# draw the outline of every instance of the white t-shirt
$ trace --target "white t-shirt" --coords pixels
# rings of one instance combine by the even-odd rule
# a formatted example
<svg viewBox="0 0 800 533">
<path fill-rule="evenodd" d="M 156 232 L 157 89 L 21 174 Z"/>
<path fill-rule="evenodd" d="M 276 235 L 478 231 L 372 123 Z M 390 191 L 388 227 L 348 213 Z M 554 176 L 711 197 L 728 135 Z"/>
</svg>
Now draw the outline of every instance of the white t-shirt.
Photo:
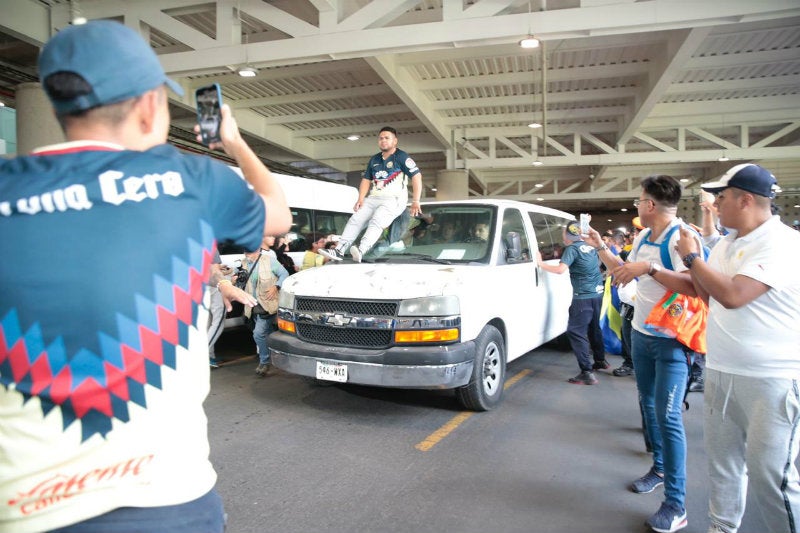
<svg viewBox="0 0 800 533">
<path fill-rule="evenodd" d="M 664 286 L 649 275 L 645 275 L 638 278 L 637 289 L 635 297 L 634 317 L 632 321 L 632 326 L 635 330 L 648 335 L 653 335 L 644 328 L 644 323 L 653 308 L 664 296 L 669 291 Z M 655 240 L 649 239 L 650 243 L 646 242 L 639 246 L 645 235 L 649 236 L 650 231 L 642 231 L 635 239 L 627 261 L 632 262 L 640 261 L 653 262 L 663 265 L 661 258 L 661 243 L 671 228 L 677 225 L 683 225 L 683 221 L 676 217 Z M 679 253 L 675 249 L 675 244 L 680 238 L 680 233 L 678 229 L 671 234 L 669 246 L 672 269 L 678 273 L 686 270 Z"/>
<path fill-rule="evenodd" d="M 743 275 L 771 286 L 770 290 L 748 304 L 737 309 L 727 309 L 714 299 L 710 298 L 707 334 L 707 367 L 719 371 L 753 377 L 770 377 L 800 379 L 800 277 L 797 272 L 800 267 L 800 233 L 781 223 L 777 215 L 744 237 L 738 238 L 732 233 L 721 239 L 713 249 L 709 259 L 709 266 L 727 276 Z"/>
</svg>

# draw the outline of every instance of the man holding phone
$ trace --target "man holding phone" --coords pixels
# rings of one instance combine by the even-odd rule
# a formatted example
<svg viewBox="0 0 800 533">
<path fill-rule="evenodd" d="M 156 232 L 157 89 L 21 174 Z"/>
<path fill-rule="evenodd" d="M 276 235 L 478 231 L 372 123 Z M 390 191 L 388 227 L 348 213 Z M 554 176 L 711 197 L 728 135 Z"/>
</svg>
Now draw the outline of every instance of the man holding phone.
<svg viewBox="0 0 800 533">
<path fill-rule="evenodd" d="M 209 312 L 203 300 L 205 282 L 216 284 L 229 306 L 232 298 L 253 307 L 255 301 L 215 273 L 211 265 L 217 242 L 229 241 L 250 249 L 257 248 L 264 233 L 278 234 L 287 230 L 292 219 L 280 186 L 242 138 L 228 106 L 221 107 L 220 142 L 209 144 L 234 158 L 253 190 L 230 167 L 207 157 L 182 154 L 166 143 L 170 120 L 166 87 L 181 95 L 182 88 L 166 76 L 150 46 L 133 30 L 114 21 L 95 21 L 63 29 L 43 47 L 39 60 L 39 74 L 68 142 L 35 150 L 33 154 L 0 162 L 0 253 L 26 264 L 23 270 L 4 263 L 0 282 L 0 430 L 0 532 L 82 531 L 223 532 L 224 516 L 221 499 L 214 490 L 216 474 L 210 462 L 206 419 L 202 404 L 210 389 L 206 328 Z M 45 242 L 49 250 L 45 257 L 34 243 Z"/>
</svg>

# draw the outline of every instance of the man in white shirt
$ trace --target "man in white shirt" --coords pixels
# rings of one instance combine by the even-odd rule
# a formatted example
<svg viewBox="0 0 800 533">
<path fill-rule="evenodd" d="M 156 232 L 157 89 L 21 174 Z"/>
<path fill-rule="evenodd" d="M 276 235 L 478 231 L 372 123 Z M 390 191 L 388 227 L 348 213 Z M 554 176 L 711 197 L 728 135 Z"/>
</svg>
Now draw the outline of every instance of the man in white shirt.
<svg viewBox="0 0 800 533">
<path fill-rule="evenodd" d="M 717 181 L 702 185 L 702 189 L 716 194 L 715 204 L 722 225 L 731 231 L 714 246 L 707 264 L 689 233 L 682 229 L 678 249 L 690 272 L 698 294 L 709 301 L 705 403 L 705 448 L 708 455 L 711 489 L 709 507 L 712 531 L 737 532 L 743 515 L 748 492 L 768 532 L 796 531 L 800 523 L 800 485 L 795 464 L 798 453 L 798 424 L 800 418 L 800 280 L 796 271 L 800 258 L 800 234 L 784 224 L 771 211 L 771 201 L 778 189 L 776 178 L 767 170 L 755 164 L 742 164 L 732 168 Z"/>
</svg>

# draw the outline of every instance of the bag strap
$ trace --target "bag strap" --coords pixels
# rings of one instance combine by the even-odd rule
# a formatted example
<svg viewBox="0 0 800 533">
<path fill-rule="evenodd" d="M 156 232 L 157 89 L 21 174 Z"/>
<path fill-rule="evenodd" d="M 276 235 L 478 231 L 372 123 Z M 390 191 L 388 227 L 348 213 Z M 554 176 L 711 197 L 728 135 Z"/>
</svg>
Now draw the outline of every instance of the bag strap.
<svg viewBox="0 0 800 533">
<path fill-rule="evenodd" d="M 643 244 L 647 244 L 653 246 L 659 246 L 660 250 L 660 258 L 664 267 L 670 270 L 674 270 L 669 248 L 670 240 L 675 231 L 679 229 L 682 225 L 678 224 L 670 228 L 661 243 L 657 244 L 650 241 L 649 240 L 651 229 L 647 228 L 637 248 L 637 253 Z M 710 252 L 710 251 L 706 245 L 702 244 L 702 239 L 698 233 L 690 226 L 685 226 L 697 237 L 701 244 L 704 260 L 707 260 Z"/>
<path fill-rule="evenodd" d="M 259 255 L 255 262 L 252 264 L 250 269 L 249 269 L 247 277 L 245 282 L 245 286 L 249 281 L 261 258 L 262 254 L 260 252 Z"/>
</svg>

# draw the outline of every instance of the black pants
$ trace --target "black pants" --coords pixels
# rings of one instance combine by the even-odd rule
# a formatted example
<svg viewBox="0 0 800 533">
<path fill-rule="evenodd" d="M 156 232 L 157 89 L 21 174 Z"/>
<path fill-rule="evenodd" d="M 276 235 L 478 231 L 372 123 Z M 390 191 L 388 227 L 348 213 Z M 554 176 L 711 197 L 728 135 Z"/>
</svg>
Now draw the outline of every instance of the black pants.
<svg viewBox="0 0 800 533">
<path fill-rule="evenodd" d="M 576 356 L 581 371 L 592 371 L 593 362 L 605 360 L 605 351 L 602 332 L 599 322 L 602 302 L 602 294 L 597 297 L 584 299 L 573 299 L 569 309 L 569 319 L 567 333 L 572 348 Z"/>
</svg>

